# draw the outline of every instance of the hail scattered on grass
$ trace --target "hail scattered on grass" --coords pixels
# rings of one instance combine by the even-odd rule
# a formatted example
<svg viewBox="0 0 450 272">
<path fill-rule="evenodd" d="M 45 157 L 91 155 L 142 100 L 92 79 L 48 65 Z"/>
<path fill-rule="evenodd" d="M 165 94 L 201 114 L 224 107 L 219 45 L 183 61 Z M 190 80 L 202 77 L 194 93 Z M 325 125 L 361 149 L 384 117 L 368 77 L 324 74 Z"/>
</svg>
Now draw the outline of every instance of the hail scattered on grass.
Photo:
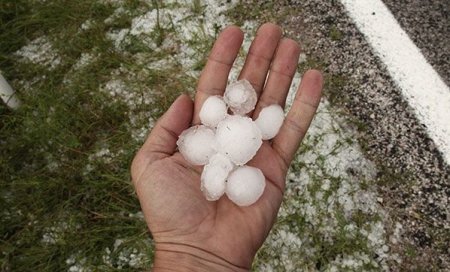
<svg viewBox="0 0 450 272">
<path fill-rule="evenodd" d="M 192 92 L 213 41 L 221 28 L 233 22 L 227 15 L 238 1 L 199 1 L 200 5 L 182 1 L 163 1 L 157 9 L 151 3 L 134 5 L 122 0 L 80 1 L 102 13 L 112 9 L 107 16 L 75 12 L 71 13 L 70 19 L 83 18 L 75 29 L 68 27 L 61 32 L 38 31 L 27 37 L 30 42 L 18 48 L 12 57 L 14 67 L 5 72 L 13 76 L 12 84 L 21 96 L 36 94 L 24 100 L 23 108 L 9 126 L 2 127 L 2 135 L 12 134 L 1 139 L 7 159 L 2 160 L 4 176 L 9 182 L 0 195 L 5 208 L 1 212 L 1 224 L 7 234 L 20 230 L 22 235 L 10 236 L 7 247 L 2 247 L 1 260 L 3 267 L 32 267 L 49 271 L 144 270 L 152 266 L 153 241 L 145 235 L 146 227 L 136 200 L 131 198 L 128 170 L 133 150 L 139 147 L 155 120 L 181 91 Z M 320 270 L 329 271 L 387 269 L 389 261 L 401 262 L 400 257 L 391 253 L 389 245 L 401 242 L 402 226 L 389 220 L 371 183 L 376 169 L 362 154 L 349 125 L 324 100 L 288 175 L 285 198 L 275 226 L 256 258 L 254 266 L 259 271 Z M 258 23 L 244 20 L 241 27 L 246 33 L 243 48 L 229 76 L 229 82 L 236 81 Z M 51 4 L 46 1 L 29 2 L 42 11 Z M 63 40 L 70 31 L 75 31 L 76 45 L 71 44 L 73 39 Z M 36 159 L 17 157 L 17 153 L 28 155 L 27 150 L 32 150 Z M 57 215 L 61 208 L 70 213 L 72 218 Z M 32 13 L 29 20 L 45 20 Z M 292 90 L 297 88 L 300 79 L 297 74 Z M 64 50 L 80 50 L 76 54 Z M 286 106 L 293 103 L 291 95 Z M 56 222 L 50 225 L 48 217 Z M 80 131 L 70 130 L 73 125 Z"/>
</svg>

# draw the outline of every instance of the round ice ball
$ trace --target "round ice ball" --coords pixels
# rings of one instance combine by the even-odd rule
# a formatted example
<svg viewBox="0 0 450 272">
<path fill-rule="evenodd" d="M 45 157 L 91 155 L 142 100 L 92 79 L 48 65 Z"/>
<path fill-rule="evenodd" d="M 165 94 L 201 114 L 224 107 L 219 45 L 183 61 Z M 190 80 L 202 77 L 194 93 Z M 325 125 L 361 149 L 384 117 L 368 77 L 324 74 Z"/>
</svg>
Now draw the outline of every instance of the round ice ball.
<svg viewBox="0 0 450 272">
<path fill-rule="evenodd" d="M 274 138 L 278 133 L 283 123 L 284 119 L 284 112 L 281 106 L 277 105 L 278 104 L 273 104 L 262 109 L 258 117 L 255 121 L 256 124 L 260 130 L 262 135 L 262 140 L 268 140 Z"/>
<path fill-rule="evenodd" d="M 261 132 L 253 121 L 248 117 L 236 115 L 230 115 L 218 124 L 216 131 L 216 147 L 219 152 L 229 157 L 232 162 L 238 165 L 243 165 L 253 158 L 253 157 L 261 146 L 262 142 Z"/>
<path fill-rule="evenodd" d="M 226 184 L 226 180 L 229 174 L 233 169 L 234 165 L 229 159 L 229 158 L 219 153 L 212 156 L 208 164 L 206 164 L 203 170 L 201 177 L 201 190 L 204 194 L 207 200 L 212 201 L 218 200 L 225 192 Z"/>
<path fill-rule="evenodd" d="M 231 201 L 240 206 L 247 206 L 251 205 L 257 201 L 264 192 L 265 184 L 265 178 L 261 170 L 257 168 L 249 166 L 240 166 L 229 175 L 226 186 L 226 194 Z"/>
<path fill-rule="evenodd" d="M 199 126 L 194 126 L 182 132 L 177 142 L 178 148 L 180 152 L 187 161 L 195 165 L 202 165 L 206 164 L 216 151 L 214 149 L 215 136 L 214 131 L 206 126 L 202 125 L 197 125 Z"/>
<path fill-rule="evenodd" d="M 224 119 L 227 115 L 227 106 L 222 97 L 220 96 L 210 96 L 205 100 L 199 113 L 199 116 L 202 123 L 203 124 L 213 128 L 217 127 L 218 123 Z"/>
<path fill-rule="evenodd" d="M 248 113 L 254 109 L 257 101 L 257 95 L 255 90 L 248 80 L 243 79 L 228 85 L 225 91 L 224 95 L 224 99 L 230 108 L 233 113 L 240 115 L 244 115 Z"/>
</svg>

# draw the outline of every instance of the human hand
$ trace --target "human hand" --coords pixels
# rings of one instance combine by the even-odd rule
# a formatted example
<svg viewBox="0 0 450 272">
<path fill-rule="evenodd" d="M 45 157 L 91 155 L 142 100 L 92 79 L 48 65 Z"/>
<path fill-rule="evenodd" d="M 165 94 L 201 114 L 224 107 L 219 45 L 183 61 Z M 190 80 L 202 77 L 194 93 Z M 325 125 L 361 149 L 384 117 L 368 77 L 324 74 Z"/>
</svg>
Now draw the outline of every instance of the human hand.
<svg viewBox="0 0 450 272">
<path fill-rule="evenodd" d="M 194 102 L 186 95 L 180 96 L 157 122 L 146 141 L 133 160 L 131 171 L 133 182 L 137 192 L 146 221 L 155 241 L 155 251 L 154 270 L 223 271 L 249 270 L 256 252 L 261 246 L 273 225 L 282 200 L 285 184 L 285 177 L 292 159 L 311 122 L 319 103 L 323 81 L 320 72 L 312 70 L 305 73 L 291 108 L 277 136 L 271 141 L 264 141 L 256 156 L 247 164 L 261 169 L 266 179 L 266 185 L 264 193 L 256 203 L 247 207 L 238 207 L 225 196 L 214 202 L 207 201 L 200 189 L 200 178 L 202 167 L 190 165 L 176 149 L 176 142 L 180 133 L 191 125 L 200 123 L 198 115 L 203 102 L 211 95 L 222 95 L 226 87 L 228 75 L 243 40 L 243 33 L 238 27 L 227 27 L 220 35 L 215 43 L 199 80 Z M 300 49 L 296 42 L 282 37 L 282 31 L 278 26 L 268 23 L 260 27 L 251 46 L 239 79 L 247 79 L 253 86 L 258 94 L 259 99 L 252 116 L 254 120 L 263 107 L 276 103 L 284 107 L 288 91 L 297 66 Z"/>
</svg>

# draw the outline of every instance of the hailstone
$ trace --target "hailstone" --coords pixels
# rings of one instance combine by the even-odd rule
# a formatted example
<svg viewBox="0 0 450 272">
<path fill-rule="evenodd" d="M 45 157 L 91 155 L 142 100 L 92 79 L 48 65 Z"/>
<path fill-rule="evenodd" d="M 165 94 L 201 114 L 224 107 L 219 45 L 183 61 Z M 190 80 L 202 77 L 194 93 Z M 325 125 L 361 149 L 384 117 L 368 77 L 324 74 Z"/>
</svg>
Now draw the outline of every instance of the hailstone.
<svg viewBox="0 0 450 272">
<path fill-rule="evenodd" d="M 216 131 L 216 145 L 217 151 L 229 157 L 232 162 L 238 165 L 243 165 L 252 159 L 262 144 L 262 139 L 261 132 L 251 118 L 237 115 L 230 115 L 218 124 Z"/>
<path fill-rule="evenodd" d="M 273 104 L 262 109 L 258 117 L 255 121 L 256 124 L 260 130 L 262 135 L 262 140 L 267 140 L 271 139 L 276 136 L 283 123 L 284 117 L 284 112 L 281 106 L 277 105 L 278 104 Z"/>
<path fill-rule="evenodd" d="M 207 164 L 209 160 L 216 152 L 214 148 L 214 144 L 215 138 L 214 131 L 206 126 L 202 125 L 197 125 L 199 126 L 194 126 L 182 132 L 177 142 L 178 148 L 180 152 L 186 160 L 195 165 L 202 165 Z"/>
<path fill-rule="evenodd" d="M 254 109 L 257 101 L 257 96 L 256 92 L 248 80 L 243 79 L 229 85 L 226 89 L 224 95 L 224 100 L 229 106 L 232 112 L 239 115 L 244 115 L 248 113 Z"/>
<path fill-rule="evenodd" d="M 224 193 L 238 206 L 249 206 L 256 202 L 263 193 L 266 184 L 264 175 L 260 169 L 244 165 L 253 158 L 262 144 L 262 140 L 272 139 L 278 132 L 284 120 L 284 111 L 279 105 L 271 105 L 261 110 L 258 118 L 254 121 L 245 115 L 254 109 L 257 101 L 257 93 L 247 80 L 241 80 L 231 84 L 227 87 L 223 98 L 219 96 L 210 96 L 205 100 L 199 113 L 199 117 L 202 125 L 194 126 L 182 132 L 177 142 L 179 151 L 188 162 L 195 165 L 205 165 L 201 175 L 201 184 L 200 188 L 207 200 L 212 201 L 219 200 Z M 231 115 L 227 113 L 228 108 L 236 115 Z"/>
<path fill-rule="evenodd" d="M 265 178 L 261 170 L 257 168 L 249 166 L 240 166 L 229 175 L 226 186 L 226 194 L 231 201 L 240 206 L 247 206 L 251 205 L 257 201 L 264 192 L 265 184 Z"/>
<path fill-rule="evenodd" d="M 226 180 L 229 174 L 234 168 L 234 164 L 225 156 L 219 153 L 212 156 L 208 164 L 204 168 L 201 177 L 201 190 L 204 194 L 207 200 L 212 201 L 218 200 L 225 192 L 226 184 Z"/>
<path fill-rule="evenodd" d="M 199 113 L 199 116 L 202 123 L 203 124 L 213 128 L 217 127 L 218 123 L 224 119 L 227 115 L 227 106 L 222 97 L 220 96 L 210 96 L 205 100 Z"/>
</svg>

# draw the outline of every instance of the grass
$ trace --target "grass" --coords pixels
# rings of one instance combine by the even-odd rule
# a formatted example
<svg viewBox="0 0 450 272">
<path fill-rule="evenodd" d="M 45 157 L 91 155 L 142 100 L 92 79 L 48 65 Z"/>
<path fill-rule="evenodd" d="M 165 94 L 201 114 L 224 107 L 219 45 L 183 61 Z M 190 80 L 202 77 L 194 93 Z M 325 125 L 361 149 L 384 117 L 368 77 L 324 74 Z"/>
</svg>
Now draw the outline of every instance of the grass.
<svg viewBox="0 0 450 272">
<path fill-rule="evenodd" d="M 243 26 L 248 19 L 258 22 L 282 20 L 272 3 L 255 6 L 241 0 L 234 8 L 218 15 L 202 1 L 166 3 L 162 1 L 125 0 L 121 1 L 92 0 L 16 1 L 9 0 L 0 2 L 0 68 L 19 94 L 24 106 L 13 112 L 0 104 L 0 204 L 2 208 L 0 220 L 0 266 L 3 271 L 61 271 L 65 270 L 140 271 L 152 267 L 153 246 L 130 181 L 129 169 L 131 160 L 154 122 L 181 92 L 193 93 L 196 80 L 205 63 L 207 54 L 221 27 L 219 17 L 225 14 L 230 22 Z M 276 224 L 263 248 L 259 251 L 254 264 L 255 271 L 269 266 L 277 271 L 306 270 L 347 269 L 341 262 L 346 258 L 361 260 L 367 257 L 369 261 L 359 267 L 364 270 L 378 270 L 382 262 L 376 260 L 376 252 L 382 245 L 372 245 L 368 236 L 382 219 L 377 213 L 356 205 L 350 210 L 342 199 L 356 199 L 358 192 L 371 192 L 372 170 L 355 148 L 356 142 L 346 130 L 345 121 L 340 112 L 324 102 L 315 122 L 291 167 L 285 199 Z M 35 53 L 45 56 L 44 46 L 50 47 L 46 61 L 30 61 L 14 53 L 44 37 L 43 46 Z M 337 93 L 332 91 L 334 86 L 345 83 L 345 76 L 332 76 L 326 92 L 332 104 Z M 324 68 L 324 60 L 309 58 L 297 68 L 301 73 L 308 68 Z M 359 171 L 347 171 L 348 167 L 341 164 L 348 158 L 363 162 Z M 144 19 L 149 26 L 135 36 L 130 29 Z M 147 19 L 156 10 L 155 22 Z M 56 59 L 60 62 L 54 67 L 48 64 Z M 180 19 L 180 11 L 188 12 Z M 348 231 L 354 224 L 357 231 Z M 346 185 L 349 190 L 341 192 Z"/>
<path fill-rule="evenodd" d="M 116 9 L 112 4 L 103 4 L 99 1 L 52 1 L 48 2 L 28 1 L 2 1 L 0 11 L 1 24 L 0 66 L 6 77 L 18 91 L 24 106 L 13 113 L 1 105 L 1 130 L 2 148 L 0 152 L 1 194 L 2 215 L 1 219 L 0 266 L 3 271 L 60 271 L 81 265 L 96 270 L 113 270 L 119 268 L 130 270 L 150 268 L 152 256 L 151 240 L 141 216 L 135 216 L 141 210 L 130 183 L 129 168 L 133 156 L 142 140 L 132 140 L 129 116 L 135 116 L 135 127 L 148 126 L 148 119 L 157 119 L 182 90 L 192 89 L 192 78 L 184 74 L 180 67 L 174 66 L 163 71 L 147 69 L 144 64 L 136 63 L 130 54 L 148 54 L 148 58 L 157 57 L 166 59 L 168 52 L 152 53 L 147 47 L 130 45 L 130 51 L 115 51 L 112 41 L 106 39 L 105 32 L 131 26 L 132 12 L 150 7 L 136 1 L 127 1 L 124 7 L 134 6 L 130 15 L 122 15 L 110 25 L 104 22 Z M 29 42 L 43 35 L 51 42 L 52 48 L 63 61 L 56 70 L 43 65 L 20 60 L 14 53 Z M 132 108 L 124 101 L 117 99 L 112 102 L 108 93 L 97 91 L 111 79 L 112 75 L 132 88 L 137 101 L 151 91 L 151 100 L 147 103 L 137 104 Z M 139 263 L 133 267 L 119 258 L 122 254 L 129 259 L 133 249 L 144 254 Z M 95 59 L 80 69 L 72 70 L 82 53 L 95 54 Z M 80 31 L 80 26 L 89 19 L 91 26 L 87 31 Z M 118 239 L 123 239 L 123 243 L 114 247 Z M 138 79 L 131 77 L 140 72 Z M 107 150 L 98 156 L 100 150 Z"/>
<path fill-rule="evenodd" d="M 334 25 L 332 26 L 331 26 L 329 35 L 330 35 L 331 40 L 336 41 L 338 41 L 342 39 L 343 37 L 343 33 L 337 28 L 338 27 Z"/>
</svg>

